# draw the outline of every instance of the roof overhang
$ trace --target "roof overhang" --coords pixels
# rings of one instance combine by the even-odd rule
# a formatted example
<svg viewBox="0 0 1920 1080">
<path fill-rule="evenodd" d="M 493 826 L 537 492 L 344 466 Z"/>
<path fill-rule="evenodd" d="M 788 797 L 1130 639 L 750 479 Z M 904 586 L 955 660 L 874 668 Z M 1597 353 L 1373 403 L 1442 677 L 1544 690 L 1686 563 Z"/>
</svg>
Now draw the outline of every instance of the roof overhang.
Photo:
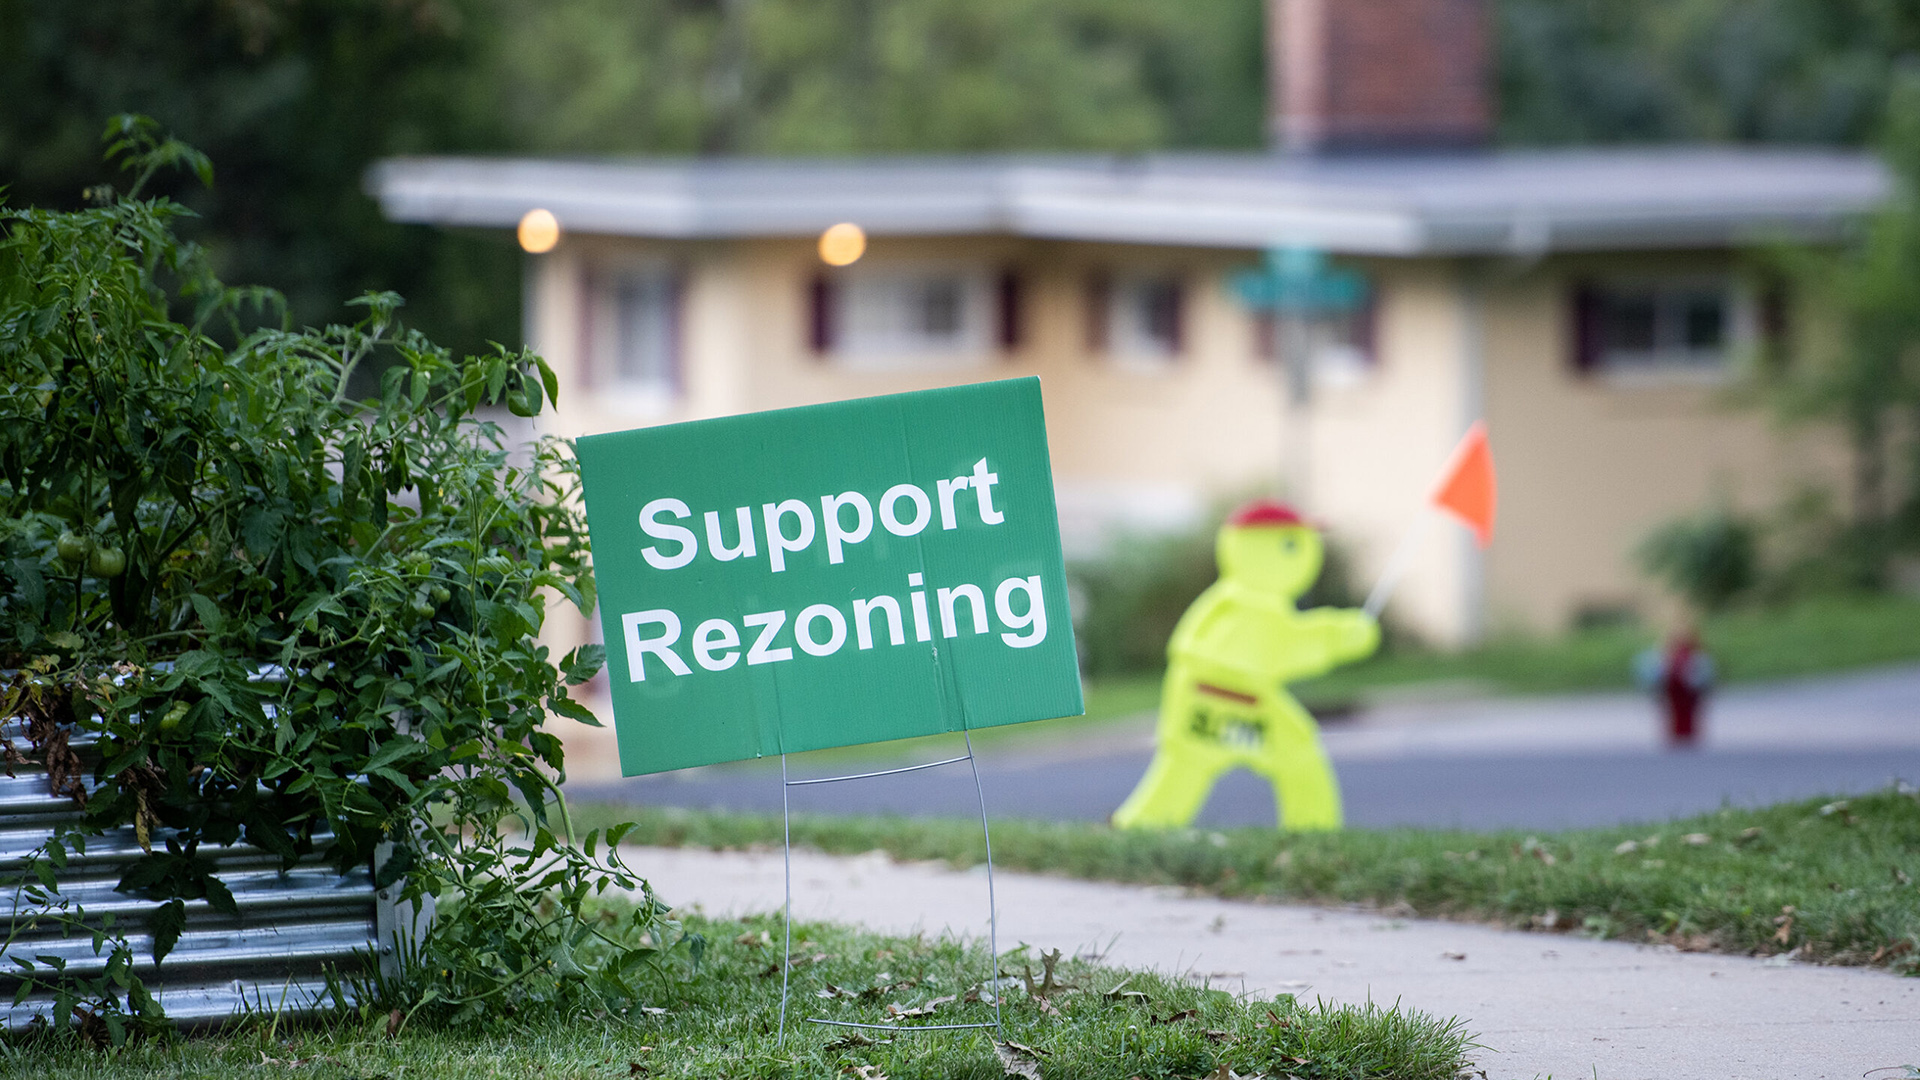
<svg viewBox="0 0 1920 1080">
<path fill-rule="evenodd" d="M 1730 247 L 1773 239 L 1830 240 L 1887 196 L 1891 180 L 1870 155 L 1826 150 L 1693 148 L 1317 158 L 1215 154 L 1114 157 L 1007 157 L 814 160 L 736 159 L 652 160 L 630 162 L 406 157 L 379 162 L 368 173 L 368 187 L 391 219 L 407 222 L 510 228 L 530 209 L 544 207 L 575 233 L 685 239 L 812 235 L 837 221 L 856 221 L 872 235 L 987 235 L 1239 249 L 1305 245 L 1345 254 L 1407 256 Z"/>
</svg>

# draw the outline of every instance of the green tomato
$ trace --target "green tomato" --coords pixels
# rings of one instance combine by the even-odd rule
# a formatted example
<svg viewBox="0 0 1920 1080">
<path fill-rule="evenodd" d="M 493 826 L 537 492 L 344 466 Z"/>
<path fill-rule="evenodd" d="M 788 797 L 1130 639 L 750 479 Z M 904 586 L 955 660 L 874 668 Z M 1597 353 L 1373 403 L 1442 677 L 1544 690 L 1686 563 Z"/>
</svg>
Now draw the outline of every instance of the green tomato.
<svg viewBox="0 0 1920 1080">
<path fill-rule="evenodd" d="M 77 565 L 88 560 L 94 549 L 94 544 L 91 537 L 81 534 L 77 534 L 69 530 L 61 533 L 56 542 L 56 546 L 59 557 L 67 563 Z"/>
<path fill-rule="evenodd" d="M 88 560 L 89 569 L 94 576 L 102 578 L 111 578 L 119 576 L 125 569 L 126 559 L 124 552 L 116 547 L 97 547 L 92 552 Z"/>
<path fill-rule="evenodd" d="M 416 597 L 411 604 L 411 611 L 420 618 L 430 618 L 437 610 L 437 606 L 424 597 Z"/>
<path fill-rule="evenodd" d="M 443 585 L 435 585 L 431 587 L 429 594 L 435 604 L 446 604 L 451 598 L 451 592 L 449 588 Z"/>
<path fill-rule="evenodd" d="M 158 725 L 160 732 L 169 734 L 177 730 L 181 725 L 189 709 L 188 703 L 175 701 L 162 717 Z"/>
</svg>

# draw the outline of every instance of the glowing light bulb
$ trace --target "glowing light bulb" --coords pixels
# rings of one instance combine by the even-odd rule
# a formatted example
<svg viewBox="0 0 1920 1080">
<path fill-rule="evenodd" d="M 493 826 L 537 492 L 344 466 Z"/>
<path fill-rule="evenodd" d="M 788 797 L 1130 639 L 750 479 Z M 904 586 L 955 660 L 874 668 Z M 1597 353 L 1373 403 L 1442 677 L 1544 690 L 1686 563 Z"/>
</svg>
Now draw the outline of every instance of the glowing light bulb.
<svg viewBox="0 0 1920 1080">
<path fill-rule="evenodd" d="M 860 226 L 852 223 L 840 223 L 831 226 L 822 233 L 818 245 L 819 254 L 822 261 L 831 266 L 844 266 L 852 264 L 862 257 L 866 248 L 866 234 Z"/>
<path fill-rule="evenodd" d="M 536 254 L 548 252 L 555 247 L 560 237 L 560 227 L 555 215 L 545 209 L 536 208 L 527 212 L 520 221 L 517 231 L 519 244 L 526 252 Z"/>
</svg>

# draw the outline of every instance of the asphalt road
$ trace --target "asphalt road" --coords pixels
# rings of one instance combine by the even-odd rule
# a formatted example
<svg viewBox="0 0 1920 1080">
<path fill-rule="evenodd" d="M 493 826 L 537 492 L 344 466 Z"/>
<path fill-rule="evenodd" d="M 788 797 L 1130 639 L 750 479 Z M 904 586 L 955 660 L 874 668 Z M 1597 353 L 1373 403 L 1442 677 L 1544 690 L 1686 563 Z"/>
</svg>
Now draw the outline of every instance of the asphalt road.
<svg viewBox="0 0 1920 1080">
<path fill-rule="evenodd" d="M 1325 731 L 1343 790 L 1350 825 L 1545 829 L 1662 820 L 1731 805 L 1753 806 L 1791 799 L 1864 793 L 1901 779 L 1920 784 L 1920 668 L 1907 667 L 1731 691 L 1708 714 L 1705 744 L 1690 751 L 1664 749 L 1647 702 L 1629 695 L 1416 704 L 1377 709 Z M 1103 820 L 1128 794 L 1152 755 L 1150 716 L 1104 729 L 991 747 L 978 752 L 980 785 L 992 818 Z M 782 807 L 778 766 L 763 762 L 569 786 L 570 798 L 652 805 L 773 812 Z M 964 763 L 910 774 L 791 789 L 793 811 L 953 817 L 979 813 L 973 776 Z M 1197 822 L 1202 826 L 1271 825 L 1276 820 L 1271 790 L 1254 775 L 1238 771 L 1221 780 Z M 827 770 L 796 755 L 793 777 L 820 775 Z"/>
<path fill-rule="evenodd" d="M 1818 795 L 1856 794 L 1884 787 L 1896 778 L 1920 782 L 1920 750 L 1897 752 L 1776 752 L 1511 756 L 1337 763 L 1350 825 L 1545 829 L 1660 820 L 1718 809 L 1724 802 L 1746 807 Z M 1126 797 L 1145 769 L 1147 754 L 1130 753 L 1034 764 L 997 760 L 983 751 L 979 776 L 991 817 L 1102 821 Z M 964 763 L 914 774 L 794 789 L 794 812 L 883 813 L 936 817 L 970 816 L 979 812 L 973 778 Z M 688 777 L 634 779 L 581 792 L 589 798 L 693 808 L 780 812 L 781 794 L 778 770 L 740 769 Z M 1276 816 L 1271 788 L 1251 773 L 1235 772 L 1222 779 L 1197 821 L 1204 826 L 1273 825 Z"/>
</svg>

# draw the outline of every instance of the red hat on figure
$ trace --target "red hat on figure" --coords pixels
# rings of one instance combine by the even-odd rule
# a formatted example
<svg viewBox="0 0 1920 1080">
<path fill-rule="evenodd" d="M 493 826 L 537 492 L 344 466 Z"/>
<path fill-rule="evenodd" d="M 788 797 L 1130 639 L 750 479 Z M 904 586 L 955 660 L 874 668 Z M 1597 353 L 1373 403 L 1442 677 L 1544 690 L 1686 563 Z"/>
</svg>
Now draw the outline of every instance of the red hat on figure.
<svg viewBox="0 0 1920 1080">
<path fill-rule="evenodd" d="M 1226 524 L 1231 527 L 1280 526 L 1298 526 L 1313 527 L 1312 523 L 1303 518 L 1290 506 L 1272 499 L 1259 499 L 1244 505 L 1228 518 Z"/>
</svg>

